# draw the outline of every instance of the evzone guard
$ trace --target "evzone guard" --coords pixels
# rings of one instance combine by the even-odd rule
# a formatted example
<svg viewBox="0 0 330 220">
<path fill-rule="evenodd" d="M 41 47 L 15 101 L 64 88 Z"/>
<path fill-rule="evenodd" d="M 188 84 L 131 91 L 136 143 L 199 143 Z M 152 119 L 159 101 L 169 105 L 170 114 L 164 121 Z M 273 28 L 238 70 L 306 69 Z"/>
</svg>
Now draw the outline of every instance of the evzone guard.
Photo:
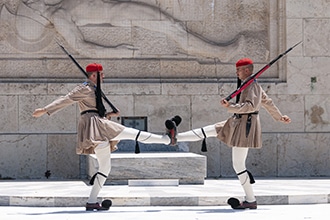
<svg viewBox="0 0 330 220">
<path fill-rule="evenodd" d="M 80 114 L 77 133 L 77 142 L 76 153 L 80 155 L 95 154 L 99 165 L 97 173 L 91 179 L 90 183 L 92 187 L 89 197 L 86 204 L 86 211 L 91 211 L 96 210 L 100 211 L 109 209 L 112 203 L 111 200 L 105 200 L 100 204 L 97 199 L 98 195 L 110 172 L 111 168 L 111 152 L 117 149 L 117 143 L 121 140 L 133 140 L 144 143 L 175 144 L 176 127 L 181 122 L 181 118 L 177 116 L 166 122 L 167 129 L 165 135 L 159 135 L 127 127 L 108 119 L 120 115 L 119 110 L 107 112 L 103 104 L 102 99 L 101 83 L 104 77 L 103 68 L 101 64 L 95 63 L 90 63 L 86 68 L 87 80 L 83 83 L 77 86 L 65 96 L 60 97 L 44 107 L 35 109 L 33 113 L 33 117 L 39 117 L 45 114 L 51 115 L 68 106 L 74 103 L 78 103 Z"/>
<path fill-rule="evenodd" d="M 282 114 L 255 79 L 253 79 L 250 83 L 240 94 L 235 102 L 229 102 L 228 100 L 224 99 L 220 101 L 221 106 L 227 109 L 228 112 L 233 114 L 231 117 L 224 121 L 220 122 L 200 128 L 194 129 L 186 132 L 178 133 L 176 137 L 177 142 L 187 142 L 204 140 L 209 137 L 215 137 L 227 145 L 232 148 L 232 164 L 245 193 L 245 201 L 240 201 L 236 198 L 230 198 L 227 202 L 234 209 L 257 209 L 257 202 L 253 190 L 252 185 L 254 181 L 253 175 L 246 169 L 246 159 L 250 148 L 262 148 L 261 129 L 259 114 L 260 107 L 264 107 L 274 120 L 289 124 L 292 120 L 287 116 Z M 236 73 L 239 81 L 240 81 L 244 84 L 253 73 L 253 61 L 248 58 L 244 58 L 237 61 L 236 66 Z M 165 124 L 170 128 L 176 125 L 169 119 Z M 204 146 L 201 151 L 206 151 L 206 146 Z"/>
</svg>

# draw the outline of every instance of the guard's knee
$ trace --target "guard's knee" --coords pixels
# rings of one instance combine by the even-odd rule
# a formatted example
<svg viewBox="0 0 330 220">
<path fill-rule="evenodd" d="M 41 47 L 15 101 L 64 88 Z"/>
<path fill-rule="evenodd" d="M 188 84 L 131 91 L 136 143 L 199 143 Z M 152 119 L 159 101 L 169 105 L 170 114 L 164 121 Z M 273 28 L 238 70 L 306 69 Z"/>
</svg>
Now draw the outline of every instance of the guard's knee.
<svg viewBox="0 0 330 220">
<path fill-rule="evenodd" d="M 94 174 L 91 179 L 89 183 L 91 184 L 89 185 L 94 185 L 94 182 L 97 175 L 104 176 L 102 177 L 107 178 L 108 175 L 106 175 L 100 172 L 98 172 Z"/>
<path fill-rule="evenodd" d="M 237 175 L 238 177 L 243 174 L 246 173 L 247 173 L 250 180 L 250 184 L 256 183 L 255 182 L 254 178 L 252 174 L 252 173 L 247 170 L 245 170 L 239 173 L 237 173 Z"/>
<path fill-rule="evenodd" d="M 242 171 L 242 170 L 246 170 L 245 162 L 244 162 L 240 160 L 236 160 L 233 158 L 232 164 L 233 168 L 237 174 L 238 173 Z"/>
</svg>

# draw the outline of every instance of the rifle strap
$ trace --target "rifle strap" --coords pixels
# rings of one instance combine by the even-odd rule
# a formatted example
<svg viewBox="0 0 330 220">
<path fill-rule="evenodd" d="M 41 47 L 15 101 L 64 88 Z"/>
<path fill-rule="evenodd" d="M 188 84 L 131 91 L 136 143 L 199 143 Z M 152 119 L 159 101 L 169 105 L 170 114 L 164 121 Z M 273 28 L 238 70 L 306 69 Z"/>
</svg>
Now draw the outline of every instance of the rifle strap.
<svg viewBox="0 0 330 220">
<path fill-rule="evenodd" d="M 100 74 L 101 73 L 97 72 L 97 84 L 95 93 L 96 95 L 96 107 L 98 110 L 99 115 L 100 117 L 104 117 L 106 112 L 106 110 L 103 103 L 102 98 L 101 91 Z"/>
</svg>

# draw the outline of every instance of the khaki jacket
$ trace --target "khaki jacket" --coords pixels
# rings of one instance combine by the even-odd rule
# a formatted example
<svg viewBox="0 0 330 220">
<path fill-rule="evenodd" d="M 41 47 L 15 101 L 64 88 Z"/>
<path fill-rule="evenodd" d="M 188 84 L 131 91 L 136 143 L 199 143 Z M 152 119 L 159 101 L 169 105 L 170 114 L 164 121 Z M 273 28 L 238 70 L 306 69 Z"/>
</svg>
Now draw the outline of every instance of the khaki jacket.
<svg viewBox="0 0 330 220">
<path fill-rule="evenodd" d="M 115 122 L 111 121 L 104 117 L 104 118 L 99 117 L 98 113 L 92 112 L 81 115 L 78 124 L 77 139 L 77 143 L 76 150 L 77 154 L 94 154 L 94 148 L 100 143 L 104 141 L 110 141 L 110 143 L 112 151 L 116 149 L 116 145 L 119 141 L 111 141 L 115 137 L 124 129 L 124 126 Z M 96 110 L 96 104 L 95 89 L 94 84 L 90 81 L 89 81 L 77 86 L 70 92 L 67 95 L 60 97 L 45 107 L 49 116 L 64 108 L 74 103 L 78 103 L 80 111 L 81 112 L 88 110 Z"/>
<path fill-rule="evenodd" d="M 234 115 L 226 121 L 219 122 L 215 125 L 217 133 L 217 138 L 219 139 L 229 146 L 255 148 L 261 148 L 262 146 L 261 127 L 260 123 L 259 114 L 251 114 L 251 124 L 249 132 L 247 136 L 246 128 L 248 116 L 247 113 L 258 112 L 261 107 L 265 108 L 275 121 L 279 121 L 281 119 L 282 115 L 278 108 L 274 104 L 271 98 L 269 98 L 259 84 L 255 81 L 242 91 L 239 103 L 231 103 L 228 109 L 228 113 L 239 114 L 243 114 L 239 116 Z"/>
</svg>

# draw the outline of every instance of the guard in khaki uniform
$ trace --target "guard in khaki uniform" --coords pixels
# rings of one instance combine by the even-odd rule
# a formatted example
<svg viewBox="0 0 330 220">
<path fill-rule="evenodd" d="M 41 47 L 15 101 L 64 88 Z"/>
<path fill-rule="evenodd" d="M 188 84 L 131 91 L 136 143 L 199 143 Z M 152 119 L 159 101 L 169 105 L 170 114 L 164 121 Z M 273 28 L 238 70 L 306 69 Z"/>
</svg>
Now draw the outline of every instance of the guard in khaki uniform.
<svg viewBox="0 0 330 220">
<path fill-rule="evenodd" d="M 115 112 L 106 113 L 101 97 L 98 97 L 98 88 L 101 92 L 100 83 L 104 77 L 102 64 L 92 63 L 87 66 L 86 70 L 88 77 L 87 81 L 76 87 L 66 95 L 59 98 L 43 108 L 36 109 L 33 114 L 34 117 L 39 117 L 45 114 L 51 115 L 64 108 L 74 103 L 78 103 L 81 115 L 79 121 L 77 139 L 77 146 L 76 150 L 77 154 L 95 154 L 99 165 L 98 171 L 93 177 L 90 182 L 93 186 L 88 200 L 86 206 L 86 211 L 101 210 L 108 210 L 111 204 L 109 200 L 101 205 L 97 201 L 97 197 L 110 172 L 111 166 L 110 156 L 111 152 L 117 149 L 116 144 L 121 140 L 135 140 L 144 143 L 151 143 L 170 144 L 174 142 L 175 134 L 173 130 L 167 130 L 167 134 L 163 135 L 158 135 L 126 127 L 108 119 L 111 117 L 118 116 L 120 112 L 114 113 Z"/>
<path fill-rule="evenodd" d="M 251 184 L 255 182 L 252 175 L 249 171 L 247 171 L 245 163 L 249 148 L 261 148 L 262 145 L 260 119 L 258 114 L 261 107 L 265 108 L 274 120 L 290 124 L 291 120 L 288 116 L 282 114 L 258 83 L 255 81 L 240 93 L 240 98 L 235 103 L 231 103 L 225 100 L 221 100 L 221 105 L 234 115 L 227 120 L 208 126 L 177 134 L 177 141 L 180 142 L 204 140 L 208 137 L 216 137 L 223 142 L 232 148 L 232 159 L 233 167 L 245 192 L 245 201 L 241 202 L 235 198 L 228 199 L 228 203 L 235 209 L 246 209 L 244 208 L 257 209 L 257 204 Z M 236 66 L 236 71 L 238 79 L 244 82 L 253 72 L 253 61 L 248 58 L 244 58 L 237 61 Z"/>
</svg>

